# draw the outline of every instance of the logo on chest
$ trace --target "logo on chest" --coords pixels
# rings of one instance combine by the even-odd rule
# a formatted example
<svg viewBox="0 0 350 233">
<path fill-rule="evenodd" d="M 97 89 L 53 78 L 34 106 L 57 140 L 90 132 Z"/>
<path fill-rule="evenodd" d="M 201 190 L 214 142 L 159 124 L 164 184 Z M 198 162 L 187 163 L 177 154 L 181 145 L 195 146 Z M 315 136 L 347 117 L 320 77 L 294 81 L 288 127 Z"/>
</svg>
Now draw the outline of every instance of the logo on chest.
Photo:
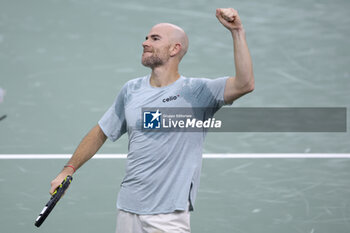
<svg viewBox="0 0 350 233">
<path fill-rule="evenodd" d="M 179 94 L 174 96 L 170 96 L 167 98 L 165 98 L 162 100 L 163 102 L 164 103 L 177 100 L 180 96 Z"/>
</svg>

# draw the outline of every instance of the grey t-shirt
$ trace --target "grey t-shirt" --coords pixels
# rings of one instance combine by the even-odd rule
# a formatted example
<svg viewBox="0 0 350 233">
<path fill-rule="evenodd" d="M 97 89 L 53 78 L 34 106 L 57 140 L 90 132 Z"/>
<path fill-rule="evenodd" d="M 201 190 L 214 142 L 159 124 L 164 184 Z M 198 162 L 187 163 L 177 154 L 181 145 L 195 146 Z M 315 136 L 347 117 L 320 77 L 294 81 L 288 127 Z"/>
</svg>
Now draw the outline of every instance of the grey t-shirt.
<svg viewBox="0 0 350 233">
<path fill-rule="evenodd" d="M 199 185 L 200 174 L 202 163 L 202 150 L 205 132 L 165 132 L 143 131 L 139 129 L 142 122 L 142 108 L 147 107 L 171 108 L 176 107 L 192 108 L 197 107 L 218 109 L 224 105 L 224 88 L 228 77 L 214 79 L 192 78 L 181 77 L 173 83 L 167 86 L 158 88 L 150 86 L 150 75 L 128 81 L 123 87 L 113 104 L 98 122 L 100 127 L 110 140 L 114 141 L 127 131 L 129 139 L 126 174 L 122 182 L 117 202 L 117 208 L 126 211 L 138 214 L 153 214 L 170 213 L 176 210 L 185 210 L 190 200 L 190 209 L 194 203 Z"/>
</svg>

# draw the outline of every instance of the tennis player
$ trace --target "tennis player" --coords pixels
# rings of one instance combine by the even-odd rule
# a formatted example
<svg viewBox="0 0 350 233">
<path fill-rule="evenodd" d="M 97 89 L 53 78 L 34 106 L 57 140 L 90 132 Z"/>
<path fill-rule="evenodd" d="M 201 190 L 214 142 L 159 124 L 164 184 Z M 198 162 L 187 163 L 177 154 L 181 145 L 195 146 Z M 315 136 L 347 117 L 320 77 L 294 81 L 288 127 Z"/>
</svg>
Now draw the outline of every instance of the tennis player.
<svg viewBox="0 0 350 233">
<path fill-rule="evenodd" d="M 51 183 L 51 194 L 67 175 L 71 175 L 97 152 L 107 139 L 114 141 L 127 132 L 129 139 L 129 147 L 126 174 L 122 182 L 117 202 L 118 213 L 116 233 L 148 233 L 165 232 L 169 233 L 190 232 L 190 213 L 193 209 L 198 188 L 202 161 L 202 148 L 205 134 L 198 132 L 147 132 L 139 130 L 137 126 L 142 125 L 141 112 L 141 107 L 190 107 L 219 108 L 226 104 L 232 104 L 233 101 L 254 89 L 254 79 L 252 63 L 247 44 L 244 29 L 237 11 L 231 8 L 216 9 L 216 16 L 221 24 L 228 29 L 234 40 L 234 61 L 236 72 L 236 76 L 213 79 L 197 78 L 188 78 L 179 74 L 178 67 L 181 60 L 186 53 L 189 45 L 187 36 L 183 29 L 175 25 L 166 23 L 158 24 L 151 28 L 143 44 L 142 65 L 151 68 L 151 74 L 146 76 L 128 81 L 122 88 L 115 101 L 99 121 L 97 125 L 86 135 L 61 173 Z M 160 116 L 154 113 L 154 119 Z"/>
</svg>

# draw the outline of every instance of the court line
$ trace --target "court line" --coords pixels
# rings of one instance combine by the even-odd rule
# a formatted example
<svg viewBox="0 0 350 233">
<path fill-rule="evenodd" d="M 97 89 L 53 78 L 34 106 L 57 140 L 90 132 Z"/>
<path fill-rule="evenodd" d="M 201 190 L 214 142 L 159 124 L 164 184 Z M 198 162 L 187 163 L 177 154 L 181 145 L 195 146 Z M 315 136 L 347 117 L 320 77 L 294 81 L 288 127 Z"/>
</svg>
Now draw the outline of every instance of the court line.
<svg viewBox="0 0 350 233">
<path fill-rule="evenodd" d="M 206 154 L 203 154 L 203 158 L 208 159 L 224 159 L 247 158 L 350 158 L 350 154 L 340 154 L 332 153 L 324 154 L 318 153 L 320 154 L 302 153 L 287 153 L 265 154 L 238 154 L 226 153 L 228 154 L 222 153 L 210 153 Z M 5 159 L 9 160 L 18 159 L 69 159 L 71 156 L 71 154 L 0 154 L 0 159 Z M 96 154 L 92 159 L 126 159 L 126 154 Z"/>
</svg>

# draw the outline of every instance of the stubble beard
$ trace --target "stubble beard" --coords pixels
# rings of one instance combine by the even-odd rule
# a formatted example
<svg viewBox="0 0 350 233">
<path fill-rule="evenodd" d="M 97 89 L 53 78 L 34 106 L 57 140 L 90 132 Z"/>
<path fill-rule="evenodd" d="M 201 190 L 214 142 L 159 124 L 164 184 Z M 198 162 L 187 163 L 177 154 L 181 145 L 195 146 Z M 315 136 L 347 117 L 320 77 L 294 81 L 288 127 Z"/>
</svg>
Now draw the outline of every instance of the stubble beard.
<svg viewBox="0 0 350 233">
<path fill-rule="evenodd" d="M 159 56 L 152 54 L 152 55 L 148 57 L 142 58 L 142 64 L 147 67 L 152 68 L 152 69 L 163 65 L 164 63 L 164 62 Z"/>
</svg>

